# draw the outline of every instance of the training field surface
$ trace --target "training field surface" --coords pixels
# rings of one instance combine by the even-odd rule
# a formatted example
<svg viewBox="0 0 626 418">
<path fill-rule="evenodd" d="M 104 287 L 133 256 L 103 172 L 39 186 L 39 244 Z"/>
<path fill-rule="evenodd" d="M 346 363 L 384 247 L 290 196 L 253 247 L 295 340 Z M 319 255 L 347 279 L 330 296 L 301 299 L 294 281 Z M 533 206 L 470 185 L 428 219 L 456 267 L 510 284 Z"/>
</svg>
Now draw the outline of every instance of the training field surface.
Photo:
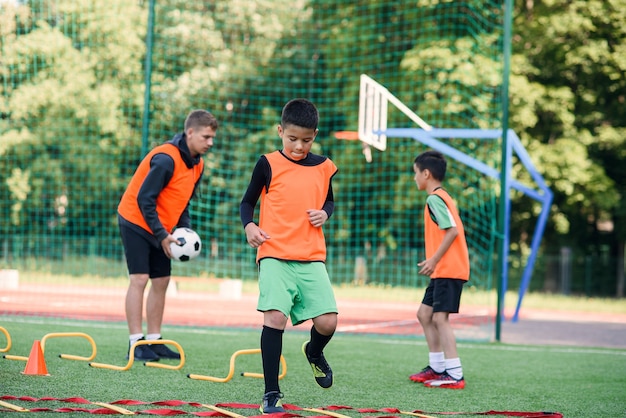
<svg viewBox="0 0 626 418">
<path fill-rule="evenodd" d="M 524 345 L 460 342 L 459 349 L 462 354 L 468 385 L 461 391 L 429 389 L 408 380 L 408 375 L 419 370 L 427 359 L 427 347 L 423 339 L 382 334 L 376 335 L 338 333 L 325 352 L 335 371 L 336 381 L 330 390 L 321 389 L 313 381 L 311 371 L 299 348 L 307 338 L 308 327 L 285 334 L 283 349 L 288 371 L 281 384 L 286 403 L 304 408 L 325 408 L 326 413 L 340 413 L 339 418 L 401 418 L 419 410 L 431 417 L 442 418 L 451 414 L 460 418 L 482 415 L 484 411 L 524 411 L 532 413 L 515 416 L 560 418 L 621 417 L 626 409 L 624 393 L 626 371 L 625 350 L 564 346 Z M 138 361 L 127 371 L 110 370 L 88 367 L 86 362 L 60 358 L 59 354 L 89 355 L 89 345 L 82 338 L 54 338 L 46 343 L 45 356 L 48 376 L 30 376 L 23 374 L 24 361 L 0 361 L 0 401 L 31 409 L 33 418 L 80 418 L 111 411 L 104 409 L 103 403 L 131 410 L 139 414 L 218 416 L 191 402 L 218 406 L 244 417 L 256 417 L 263 388 L 262 380 L 243 377 L 240 372 L 259 372 L 261 367 L 259 354 L 238 357 L 233 379 L 225 383 L 187 379 L 187 373 L 224 377 L 229 371 L 228 360 L 236 350 L 257 348 L 259 340 L 259 330 L 207 327 L 165 326 L 164 331 L 166 336 L 184 347 L 185 363 L 181 369 L 167 370 L 145 367 Z M 9 354 L 28 355 L 34 340 L 53 332 L 87 332 L 97 345 L 97 363 L 123 367 L 127 340 L 126 323 L 18 316 L 0 316 L 0 324 L 10 331 L 14 343 Z M 279 418 L 314 418 L 325 414 L 299 410 Z M 0 404 L 0 416 L 18 416 Z M 557 411 L 563 414 L 537 415 L 536 411 Z M 164 365 L 175 366 L 178 361 L 163 361 Z"/>
<path fill-rule="evenodd" d="M 519 320 L 515 324 L 508 320 L 502 321 L 501 342 L 515 344 L 547 344 L 592 347 L 626 348 L 626 314 L 559 312 L 547 310 L 530 310 L 522 307 Z M 37 316 L 110 321 L 124 321 L 124 299 L 126 289 L 79 286 L 53 286 L 38 284 L 21 284 L 18 289 L 4 289 L 0 298 L 0 314 Z M 168 296 L 164 318 L 165 325 L 177 325 L 210 327 L 258 328 L 262 322 L 262 316 L 256 309 L 257 294 L 243 293 L 231 298 L 216 293 L 184 291 L 176 291 Z M 338 333 L 356 333 L 419 336 L 423 334 L 415 316 L 419 302 L 375 301 L 338 298 L 339 320 Z M 460 314 L 453 316 L 452 322 L 459 340 L 490 341 L 495 338 L 494 307 L 462 305 Z"/>
<path fill-rule="evenodd" d="M 461 418 L 475 416 L 487 411 L 526 411 L 525 417 L 552 417 L 558 415 L 535 415 L 536 411 L 559 411 L 558 417 L 578 418 L 623 416 L 626 406 L 623 394 L 626 387 L 626 315 L 522 309 L 519 322 L 503 321 L 501 339 L 504 344 L 492 343 L 495 331 L 493 307 L 462 305 L 462 313 L 452 317 L 468 384 L 463 391 L 432 390 L 409 381 L 407 377 L 425 365 L 428 351 L 421 328 L 415 318 L 420 291 L 403 290 L 403 301 L 361 300 L 340 290 L 338 294 L 339 328 L 326 354 L 336 372 L 336 383 L 330 391 L 316 387 L 300 349 L 308 334 L 310 321 L 284 334 L 283 351 L 289 370 L 281 385 L 286 403 L 305 408 L 353 408 L 315 412 L 295 410 L 281 418 L 311 418 L 338 412 L 341 418 L 382 418 L 414 416 L 417 410 L 438 418 L 452 414 Z M 260 354 L 239 357 L 231 381 L 220 383 L 189 379 L 188 373 L 224 378 L 229 372 L 229 359 L 237 349 L 258 349 L 262 315 L 256 311 L 256 293 L 248 289 L 238 294 L 177 289 L 169 294 L 165 314 L 164 337 L 179 342 L 186 355 L 180 369 L 166 370 L 143 366 L 140 361 L 124 371 L 89 368 L 85 362 L 62 358 L 57 354 L 89 355 L 87 339 L 71 337 L 52 339 L 45 348 L 48 376 L 24 376 L 24 361 L 0 360 L 0 416 L 17 416 L 5 404 L 31 409 L 33 418 L 81 418 L 110 411 L 108 403 L 144 415 L 170 415 L 223 416 L 196 403 L 218 406 L 245 417 L 258 416 L 258 405 L 263 389 L 263 380 L 243 377 L 240 372 L 260 372 Z M 93 337 L 95 362 L 119 367 L 126 365 L 127 329 L 124 317 L 125 288 L 35 284 L 23 283 L 16 289 L 3 289 L 0 295 L 0 325 L 10 333 L 13 344 L 8 355 L 28 355 L 34 341 L 52 333 L 84 332 Z M 175 366 L 177 361 L 163 361 L 164 365 Z M 0 334 L 0 350 L 6 341 Z"/>
</svg>

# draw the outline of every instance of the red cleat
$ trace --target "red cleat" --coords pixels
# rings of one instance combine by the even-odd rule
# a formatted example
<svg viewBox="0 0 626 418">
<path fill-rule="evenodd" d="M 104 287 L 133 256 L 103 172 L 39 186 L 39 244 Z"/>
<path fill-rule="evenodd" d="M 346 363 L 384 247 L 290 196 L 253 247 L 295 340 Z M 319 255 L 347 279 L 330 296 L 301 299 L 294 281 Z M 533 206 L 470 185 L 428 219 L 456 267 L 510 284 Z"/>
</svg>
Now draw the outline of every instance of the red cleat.
<svg viewBox="0 0 626 418">
<path fill-rule="evenodd" d="M 428 366 L 418 373 L 409 376 L 409 380 L 416 382 L 423 383 L 429 380 L 435 380 L 442 376 L 446 372 L 439 373 L 435 371 L 429 366 Z"/>
<path fill-rule="evenodd" d="M 429 380 L 423 383 L 425 387 L 439 388 L 454 389 L 463 389 L 465 386 L 465 382 L 463 377 L 456 379 L 452 377 L 445 371 L 441 376 L 434 380 Z"/>
</svg>

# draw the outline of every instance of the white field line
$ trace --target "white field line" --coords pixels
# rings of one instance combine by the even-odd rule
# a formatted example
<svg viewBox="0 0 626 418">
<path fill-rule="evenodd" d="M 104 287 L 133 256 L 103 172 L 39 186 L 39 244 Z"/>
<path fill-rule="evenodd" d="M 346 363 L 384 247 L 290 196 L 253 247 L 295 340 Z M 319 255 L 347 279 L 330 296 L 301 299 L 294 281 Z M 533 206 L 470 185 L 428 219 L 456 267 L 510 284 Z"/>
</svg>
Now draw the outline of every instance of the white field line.
<svg viewBox="0 0 626 418">
<path fill-rule="evenodd" d="M 477 344 L 459 342 L 457 345 L 462 348 L 495 351 L 531 352 L 544 353 L 585 354 L 596 354 L 605 355 L 626 356 L 626 350 L 615 349 L 563 347 L 553 346 L 533 346 L 501 345 L 489 343 Z M 32 324 L 42 325 L 46 324 L 79 327 L 83 328 L 87 327 L 109 329 L 127 329 L 126 323 L 100 323 L 74 322 L 70 320 L 51 320 L 32 318 L 16 318 L 9 316 L 0 316 L 0 323 L 13 322 L 13 323 Z M 392 345 L 407 345 L 426 346 L 425 341 L 419 341 L 403 339 L 398 339 L 355 335 L 351 335 L 347 338 L 353 338 L 368 339 L 369 344 L 376 343 Z M 191 328 L 187 329 L 178 327 L 170 327 L 164 326 L 163 329 L 169 329 L 192 334 L 215 335 L 235 335 L 239 333 L 237 330 L 223 330 L 207 328 Z"/>
<path fill-rule="evenodd" d="M 341 326 L 337 327 L 336 332 L 351 332 L 366 329 L 370 329 L 392 327 L 410 325 L 416 324 L 416 320 L 411 320 L 390 321 L 380 322 L 376 322 L 364 324 L 351 325 Z"/>
</svg>

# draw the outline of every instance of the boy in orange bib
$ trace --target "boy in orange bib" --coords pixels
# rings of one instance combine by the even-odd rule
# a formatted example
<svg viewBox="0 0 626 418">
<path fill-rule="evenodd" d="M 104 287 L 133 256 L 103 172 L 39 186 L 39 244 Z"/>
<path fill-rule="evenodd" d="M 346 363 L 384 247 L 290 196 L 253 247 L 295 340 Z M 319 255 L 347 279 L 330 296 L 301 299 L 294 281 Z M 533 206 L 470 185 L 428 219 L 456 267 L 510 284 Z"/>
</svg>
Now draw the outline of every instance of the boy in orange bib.
<svg viewBox="0 0 626 418">
<path fill-rule="evenodd" d="M 422 383 L 427 387 L 457 389 L 463 389 L 465 385 L 460 359 L 457 352 L 455 335 L 449 320 L 449 313 L 458 313 L 463 285 L 469 280 L 470 267 L 468 249 L 463 225 L 452 197 L 441 187 L 446 173 L 447 164 L 443 155 L 436 151 L 426 151 L 415 159 L 413 166 L 415 175 L 414 179 L 419 190 L 425 190 L 428 194 L 424 211 L 425 245 L 426 259 L 418 263 L 419 273 L 430 277 L 430 281 L 417 313 L 417 317 L 424 331 L 429 351 L 429 365 L 420 372 L 410 376 L 410 380 Z"/>
<path fill-rule="evenodd" d="M 333 383 L 332 371 L 322 352 L 333 336 L 337 325 L 337 309 L 334 294 L 326 268 L 326 246 L 322 227 L 334 211 L 334 200 L 331 182 L 338 169 L 329 158 L 311 153 L 311 147 L 317 135 L 319 115 L 314 104 L 305 99 L 293 99 L 283 107 L 281 122 L 276 128 L 282 141 L 282 149 L 261 156 L 255 167 L 249 184 L 240 206 L 240 215 L 249 245 L 257 250 L 257 261 L 259 268 L 259 295 L 257 310 L 263 313 L 263 327 L 261 335 L 261 346 L 265 391 L 260 409 L 262 413 L 284 413 L 278 379 L 284 329 L 289 318 L 294 326 L 311 319 L 310 339 L 303 344 L 302 350 L 312 369 L 316 383 L 323 388 L 329 388 Z M 253 220 L 254 209 L 260 197 L 261 202 L 258 226 Z"/>
</svg>

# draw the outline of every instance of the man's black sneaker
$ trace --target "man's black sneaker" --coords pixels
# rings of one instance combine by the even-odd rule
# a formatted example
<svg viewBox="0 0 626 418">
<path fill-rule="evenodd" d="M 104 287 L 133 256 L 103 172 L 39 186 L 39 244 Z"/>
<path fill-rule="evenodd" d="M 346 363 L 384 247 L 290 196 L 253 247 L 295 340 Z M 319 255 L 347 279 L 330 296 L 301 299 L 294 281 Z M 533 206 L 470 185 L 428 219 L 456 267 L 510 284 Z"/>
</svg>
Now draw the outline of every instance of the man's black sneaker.
<svg viewBox="0 0 626 418">
<path fill-rule="evenodd" d="M 159 358 L 170 359 L 180 359 L 181 357 L 179 353 L 169 349 L 166 345 L 162 344 L 150 344 L 149 347 Z M 160 341 L 163 338 L 159 338 Z"/>
<path fill-rule="evenodd" d="M 310 341 L 305 341 L 302 347 L 302 351 L 306 358 L 312 368 L 313 374 L 317 384 L 323 388 L 330 388 L 333 383 L 333 374 L 331 369 L 322 353 L 319 358 L 314 358 L 309 355 L 307 349 Z"/>
<path fill-rule="evenodd" d="M 134 353 L 134 360 L 143 361 L 159 361 L 159 356 L 149 347 L 151 346 L 145 344 L 135 346 Z M 131 345 L 129 341 L 129 349 L 127 354 L 126 359 L 129 359 Z M 146 340 L 143 337 L 139 340 Z"/>
<path fill-rule="evenodd" d="M 271 391 L 264 394 L 262 402 L 259 409 L 263 414 L 281 413 L 285 412 L 280 399 L 283 398 L 283 393 L 276 391 Z"/>
</svg>

